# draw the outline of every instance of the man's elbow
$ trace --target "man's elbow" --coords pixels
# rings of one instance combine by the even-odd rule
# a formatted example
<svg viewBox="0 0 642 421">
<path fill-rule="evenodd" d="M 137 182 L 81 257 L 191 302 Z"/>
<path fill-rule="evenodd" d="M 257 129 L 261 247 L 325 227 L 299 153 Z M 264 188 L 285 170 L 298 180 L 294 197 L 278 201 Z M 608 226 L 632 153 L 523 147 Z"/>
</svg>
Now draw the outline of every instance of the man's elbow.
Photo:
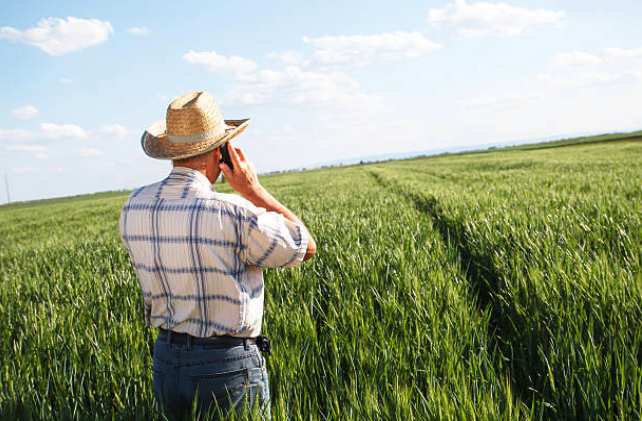
<svg viewBox="0 0 642 421">
<path fill-rule="evenodd" d="M 316 252 L 316 244 L 313 238 L 310 236 L 308 243 L 306 252 L 303 258 L 303 262 L 308 260 L 314 256 Z"/>
</svg>

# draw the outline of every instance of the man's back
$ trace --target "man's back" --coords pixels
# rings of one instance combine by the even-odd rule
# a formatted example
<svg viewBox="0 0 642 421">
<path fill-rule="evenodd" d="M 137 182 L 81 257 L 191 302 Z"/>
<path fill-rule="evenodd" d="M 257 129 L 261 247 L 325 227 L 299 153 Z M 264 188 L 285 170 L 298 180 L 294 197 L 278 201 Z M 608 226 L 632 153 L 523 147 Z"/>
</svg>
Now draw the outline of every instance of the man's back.
<svg viewBox="0 0 642 421">
<path fill-rule="evenodd" d="M 153 326 L 201 337 L 227 335 L 245 337 L 253 337 L 260 334 L 263 305 L 263 279 L 260 267 L 286 267 L 300 264 L 307 247 L 307 238 L 301 227 L 275 212 L 268 212 L 235 195 L 217 193 L 204 175 L 187 167 L 175 167 L 171 174 L 162 181 L 134 191 L 123 208 L 120 223 L 121 238 L 126 246 L 139 279 L 145 304 L 146 322 Z"/>
</svg>

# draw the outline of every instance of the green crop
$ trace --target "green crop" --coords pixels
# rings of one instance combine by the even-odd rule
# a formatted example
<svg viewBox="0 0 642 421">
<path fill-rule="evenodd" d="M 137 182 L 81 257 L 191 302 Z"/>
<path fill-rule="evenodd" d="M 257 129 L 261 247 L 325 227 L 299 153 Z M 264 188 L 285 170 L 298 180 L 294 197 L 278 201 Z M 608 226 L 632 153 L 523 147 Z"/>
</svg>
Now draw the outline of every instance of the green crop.
<svg viewBox="0 0 642 421">
<path fill-rule="evenodd" d="M 634 138 L 619 141 L 500 150 L 304 172 L 264 177 L 263 185 L 304 220 L 318 241 L 317 256 L 296 269 L 265 270 L 266 295 L 263 331 L 270 337 L 275 352 L 267 359 L 274 420 L 565 419 L 640 419 L 642 412 L 642 182 L 642 142 Z M 161 417 L 152 405 L 151 350 L 157 333 L 144 325 L 142 299 L 136 277 L 118 237 L 118 217 L 126 192 L 0 208 L 0 363 L 0 419 L 149 419 Z M 230 192 L 227 184 L 215 188 Z"/>
</svg>

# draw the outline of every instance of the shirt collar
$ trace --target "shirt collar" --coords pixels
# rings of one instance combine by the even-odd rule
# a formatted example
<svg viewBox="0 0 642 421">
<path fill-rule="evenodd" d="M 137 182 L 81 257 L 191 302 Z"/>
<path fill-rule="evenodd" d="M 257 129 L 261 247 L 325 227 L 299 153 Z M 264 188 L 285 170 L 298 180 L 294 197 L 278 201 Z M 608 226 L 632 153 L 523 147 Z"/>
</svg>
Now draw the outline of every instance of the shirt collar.
<svg viewBox="0 0 642 421">
<path fill-rule="evenodd" d="M 213 186 L 210 182 L 208 178 L 200 172 L 191 168 L 187 167 L 179 166 L 174 166 L 170 174 L 170 175 L 175 174 L 187 176 L 191 178 L 195 184 L 199 185 L 199 186 L 211 191 L 215 191 Z"/>
</svg>

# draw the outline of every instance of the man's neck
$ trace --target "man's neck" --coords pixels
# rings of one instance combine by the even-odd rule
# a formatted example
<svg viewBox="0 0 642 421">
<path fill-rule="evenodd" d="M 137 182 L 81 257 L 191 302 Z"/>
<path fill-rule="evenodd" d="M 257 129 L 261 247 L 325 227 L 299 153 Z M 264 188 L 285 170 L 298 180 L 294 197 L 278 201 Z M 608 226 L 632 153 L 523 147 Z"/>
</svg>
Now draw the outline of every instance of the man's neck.
<svg viewBox="0 0 642 421">
<path fill-rule="evenodd" d="M 191 169 L 199 172 L 207 177 L 207 170 L 206 168 L 198 167 L 193 166 L 184 164 L 174 164 L 173 166 L 174 168 L 179 167 L 189 168 Z"/>
<path fill-rule="evenodd" d="M 179 164 L 181 165 L 174 165 L 174 168 L 178 167 L 189 168 L 193 170 L 197 171 L 205 176 L 209 180 L 208 174 L 206 168 L 201 168 L 183 164 Z"/>
<path fill-rule="evenodd" d="M 209 172 L 207 168 L 200 167 L 198 166 L 194 166 L 182 163 L 180 164 L 174 164 L 173 166 L 174 168 L 179 167 L 189 168 L 193 170 L 197 171 L 202 174 L 209 180 L 212 185 L 214 182 L 212 175 Z"/>
</svg>

